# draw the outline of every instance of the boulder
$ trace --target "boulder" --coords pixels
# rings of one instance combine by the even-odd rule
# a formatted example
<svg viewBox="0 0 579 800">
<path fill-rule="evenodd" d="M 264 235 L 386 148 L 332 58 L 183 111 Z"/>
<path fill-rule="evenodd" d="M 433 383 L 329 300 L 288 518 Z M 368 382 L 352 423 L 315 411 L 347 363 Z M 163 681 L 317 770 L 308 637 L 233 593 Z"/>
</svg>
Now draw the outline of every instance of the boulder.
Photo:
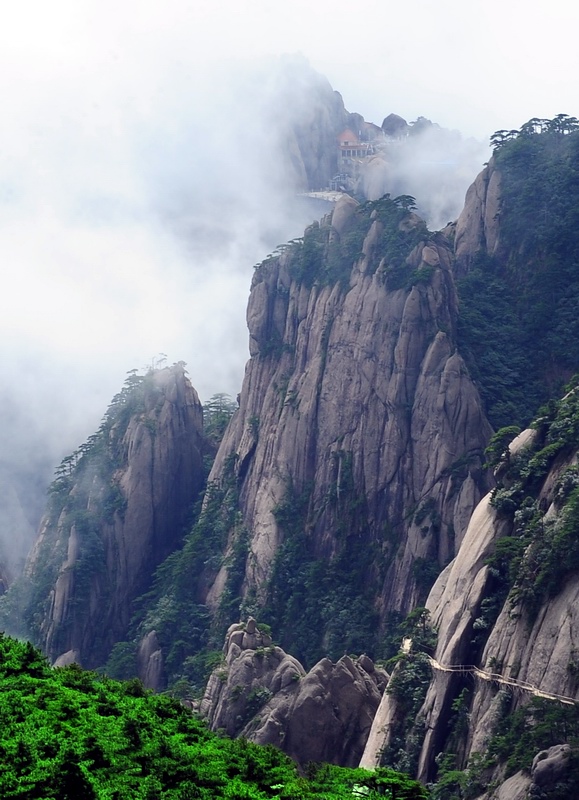
<svg viewBox="0 0 579 800">
<path fill-rule="evenodd" d="M 569 757 L 571 753 L 571 748 L 569 744 L 562 744 L 553 746 L 538 753 L 533 760 L 531 771 L 531 776 L 534 784 L 542 788 L 552 786 L 559 780 L 564 778 L 569 768 Z"/>
<path fill-rule="evenodd" d="M 321 660 L 307 673 L 297 660 L 276 646 L 263 646 L 266 635 L 254 630 L 255 646 L 248 646 L 247 627 L 240 623 L 230 627 L 227 633 L 223 652 L 224 664 L 216 669 L 210 678 L 199 710 L 213 730 L 221 729 L 231 736 L 241 736 L 262 745 L 273 744 L 305 766 L 310 761 L 324 761 L 350 766 L 357 766 L 388 676 L 366 654 L 354 659 L 345 655 L 335 664 L 327 658 Z M 245 633 L 242 645 L 238 645 L 240 632 Z"/>
</svg>

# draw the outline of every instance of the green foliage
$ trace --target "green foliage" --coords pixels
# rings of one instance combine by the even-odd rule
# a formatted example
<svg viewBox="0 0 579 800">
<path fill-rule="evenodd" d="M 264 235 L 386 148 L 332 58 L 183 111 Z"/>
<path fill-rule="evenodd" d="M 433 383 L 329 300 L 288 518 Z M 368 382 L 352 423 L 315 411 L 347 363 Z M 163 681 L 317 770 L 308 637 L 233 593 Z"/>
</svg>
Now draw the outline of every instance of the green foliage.
<svg viewBox="0 0 579 800">
<path fill-rule="evenodd" d="M 259 711 L 268 701 L 271 698 L 272 694 L 266 687 L 260 686 L 256 686 L 250 690 L 245 700 L 245 705 L 243 717 L 240 721 L 239 728 L 243 728 Z"/>
<path fill-rule="evenodd" d="M 426 789 L 417 782 L 389 768 L 379 768 L 370 773 L 362 769 L 348 769 L 326 764 L 311 764 L 308 768 L 307 777 L 315 790 L 320 792 L 320 796 L 325 798 L 327 793 L 328 800 L 334 797 L 345 797 L 344 790 L 345 786 L 350 786 L 348 796 L 372 798 L 386 798 L 386 800 L 428 800 L 429 795 Z M 347 775 L 347 784 L 343 779 Z"/>
<path fill-rule="evenodd" d="M 259 355 L 263 358 L 272 357 L 277 360 L 281 357 L 283 353 L 289 353 L 293 352 L 292 346 L 284 342 L 282 335 L 275 329 L 270 331 L 268 338 L 260 343 Z"/>
<path fill-rule="evenodd" d="M 560 704 L 534 697 L 526 704 L 504 717 L 489 744 L 487 752 L 488 756 L 500 762 L 506 762 L 507 776 L 511 775 L 520 770 L 529 771 L 533 758 L 537 752 L 556 744 L 569 743 L 575 746 L 579 744 L 579 707 Z"/>
<path fill-rule="evenodd" d="M 529 536 L 531 541 L 525 552 L 519 568 L 512 598 L 514 602 L 521 602 L 532 613 L 536 613 L 545 597 L 556 596 L 562 587 L 564 578 L 579 569 L 579 489 L 575 489 L 570 496 L 564 508 L 557 519 L 552 522 L 533 520 L 534 525 Z"/>
<path fill-rule="evenodd" d="M 554 490 L 554 495 L 556 503 L 560 506 L 564 505 L 570 495 L 579 485 L 579 466 L 573 465 L 564 470 L 559 476 L 556 482 Z"/>
<path fill-rule="evenodd" d="M 354 786 L 361 787 L 366 798 L 396 798 L 400 800 L 426 800 L 428 794 L 416 781 L 387 769 L 371 772 L 321 765 L 310 768 L 308 779 L 300 776 L 294 763 L 274 747 L 261 747 L 240 739 L 233 741 L 211 734 L 201 721 L 171 697 L 151 694 L 137 681 L 122 683 L 82 670 L 75 665 L 54 670 L 32 646 L 0 635 L 0 796 L 4 798 L 41 798 L 47 800 L 187 800 L 191 798 L 242 800 L 274 800 L 334 800 L 353 795 Z"/>
<path fill-rule="evenodd" d="M 469 358 L 469 369 L 480 384 L 491 422 L 496 427 L 515 423 L 526 424 L 538 407 L 579 365 L 579 131 L 574 119 L 559 114 L 554 120 L 531 120 L 518 131 L 499 131 L 494 136 L 496 165 L 501 175 L 500 234 L 500 260 L 481 255 L 458 286 L 460 300 L 459 347 Z"/>
<path fill-rule="evenodd" d="M 409 289 L 416 285 L 429 285 L 436 270 L 431 266 L 426 266 L 418 269 L 412 272 L 406 282 L 405 288 Z"/>
<path fill-rule="evenodd" d="M 396 713 L 388 746 L 381 754 L 380 763 L 412 774 L 416 772 L 420 750 L 424 736 L 424 721 L 418 715 L 431 681 L 432 674 L 428 655 L 433 653 L 437 643 L 437 634 L 430 623 L 430 612 L 425 607 L 417 607 L 402 621 L 397 625 L 398 652 L 385 664 L 392 674 L 386 690 L 396 701 Z M 409 652 L 403 652 L 399 649 L 402 639 L 411 640 L 411 648 Z"/>
<path fill-rule="evenodd" d="M 440 753 L 436 760 L 437 764 L 437 779 L 435 784 L 429 786 L 432 800 L 472 800 L 491 788 L 485 778 L 485 768 L 489 766 L 489 759 L 482 758 L 477 752 L 473 754 L 466 769 L 462 770 L 456 769 L 456 755 L 450 751 L 446 753 Z"/>
<path fill-rule="evenodd" d="M 382 198 L 364 204 L 362 213 L 372 215 L 381 222 L 384 227 L 381 241 L 374 256 L 375 262 L 384 258 L 386 262 L 386 269 L 384 274 L 386 287 L 391 290 L 402 289 L 409 289 L 417 283 L 429 283 L 433 273 L 429 267 L 412 272 L 406 260 L 413 248 L 422 241 L 428 240 L 431 236 L 423 222 L 407 224 L 410 214 L 416 207 L 414 199 L 406 194 L 392 199 L 387 193 Z"/>
<path fill-rule="evenodd" d="M 546 418 L 542 419 L 543 426 L 546 426 L 545 433 L 546 441 L 551 444 L 570 447 L 579 445 L 579 392 L 576 387 L 571 389 L 567 387 L 568 391 L 562 399 L 557 403 L 552 404 L 550 410 L 552 419 Z"/>
<path fill-rule="evenodd" d="M 412 575 L 419 593 L 418 602 L 424 602 L 428 594 L 440 572 L 440 566 L 436 558 L 416 557 L 412 565 Z M 434 498 L 430 497 L 419 505 L 414 513 L 413 520 L 415 525 L 420 526 L 421 534 L 424 537 L 431 533 L 437 536 L 441 527 L 441 518 Z"/>
<path fill-rule="evenodd" d="M 103 669 L 104 673 L 112 678 L 122 680 L 127 680 L 133 677 L 137 674 L 137 645 L 133 642 L 118 642 L 114 646 Z"/>
<path fill-rule="evenodd" d="M 508 456 L 508 447 L 511 442 L 521 431 L 520 426 L 512 425 L 501 428 L 492 436 L 488 446 L 485 450 L 485 455 L 487 459 L 487 465 L 491 468 L 497 467 L 502 460 Z"/>
<path fill-rule="evenodd" d="M 534 425 L 536 433 L 533 445 L 523 450 L 515 456 L 504 461 L 499 481 L 490 501 L 500 515 L 512 519 L 512 533 L 498 540 L 494 554 L 488 560 L 491 571 L 501 589 L 497 589 L 503 596 L 510 590 L 510 604 L 521 604 L 531 616 L 535 614 L 545 598 L 555 596 L 561 588 L 566 577 L 579 569 L 579 476 L 577 468 L 573 465 L 562 471 L 555 486 L 554 496 L 558 509 L 557 516 L 546 518 L 538 503 L 539 493 L 546 476 L 556 460 L 570 455 L 579 445 L 579 389 L 573 388 L 558 402 L 552 401 L 547 408 L 542 409 Z M 501 457 L 506 439 L 499 430 L 496 441 L 491 443 L 493 457 Z"/>
<path fill-rule="evenodd" d="M 430 282 L 433 272 L 431 267 L 412 272 L 405 260 L 417 243 L 430 238 L 426 225 L 415 220 L 410 224 L 406 224 L 415 206 L 414 198 L 406 195 L 394 198 L 387 194 L 378 200 L 361 204 L 350 217 L 340 235 L 328 224 L 316 222 L 306 230 L 303 239 L 295 240 L 288 247 L 290 258 L 288 263 L 290 273 L 295 280 L 306 285 L 331 285 L 338 283 L 345 287 L 349 284 L 352 268 L 361 255 L 365 237 L 374 219 L 378 219 L 383 224 L 383 233 L 369 266 L 369 271 L 374 272 L 383 257 L 386 262 L 384 277 L 388 289 L 408 289 L 417 284 Z"/>
<path fill-rule="evenodd" d="M 257 629 L 263 634 L 271 637 L 272 635 L 272 631 L 271 626 L 265 623 L 258 623 L 257 625 Z"/>
<path fill-rule="evenodd" d="M 222 393 L 216 393 L 207 402 L 203 404 L 203 425 L 204 433 L 208 440 L 217 448 L 222 439 L 230 420 L 237 408 L 237 404 L 226 394 Z"/>
<path fill-rule="evenodd" d="M 239 619 L 242 602 L 242 587 L 245 576 L 250 544 L 250 533 L 240 520 L 236 520 L 237 525 L 233 531 L 229 555 L 224 562 L 227 567 L 227 576 L 224 588 L 221 594 L 218 611 L 214 621 L 214 627 L 224 629 L 230 624 Z"/>
<path fill-rule="evenodd" d="M 290 272 L 293 278 L 300 283 L 310 287 L 323 272 L 324 254 L 327 238 L 327 233 L 317 221 L 306 229 L 303 239 L 295 240 L 292 252 L 292 260 Z"/>
<path fill-rule="evenodd" d="M 227 461 L 221 482 L 208 483 L 200 512 L 195 513 L 196 521 L 191 530 L 185 537 L 183 547 L 170 555 L 156 570 L 152 590 L 138 601 L 141 608 L 136 614 L 131 627 L 136 638 L 154 630 L 163 649 L 166 678 L 170 689 L 175 683 L 188 683 L 190 694 L 197 694 L 203 690 L 210 668 L 206 660 L 207 653 L 221 645 L 227 625 L 239 620 L 241 599 L 240 592 L 248 550 L 248 534 L 243 524 L 238 508 L 238 487 L 235 472 L 236 457 L 233 453 Z M 203 586 L 216 575 L 224 563 L 229 570 L 218 612 L 212 615 L 207 607 L 199 601 Z M 231 544 L 231 553 L 225 562 L 223 556 L 229 540 Z"/>
<path fill-rule="evenodd" d="M 74 564 L 70 568 L 74 577 L 71 603 L 72 617 L 81 622 L 87 611 L 93 584 L 100 579 L 105 569 L 105 554 L 103 542 L 103 527 L 114 524 L 116 518 L 123 519 L 127 500 L 118 479 L 118 469 L 126 466 L 128 455 L 123 441 L 130 419 L 138 419 L 151 432 L 155 411 L 146 414 L 146 408 L 153 407 L 158 392 L 153 371 L 143 376 L 138 375 L 136 370 L 130 370 L 122 389 L 112 400 L 97 432 L 75 451 L 64 458 L 55 473 L 55 478 L 49 488 L 48 520 L 36 563 L 34 575 L 21 576 L 0 601 L 0 624 L 4 630 L 29 638 L 38 645 L 43 639 L 41 628 L 51 601 L 51 594 L 66 557 L 68 531 L 74 528 L 78 548 Z M 59 638 L 66 632 L 61 628 L 52 633 L 54 650 L 59 648 Z"/>
<path fill-rule="evenodd" d="M 431 558 L 416 557 L 412 565 L 412 575 L 414 579 L 420 595 L 425 599 L 440 573 L 440 567 L 437 561 Z"/>
<path fill-rule="evenodd" d="M 555 257 L 576 255 L 576 236 L 569 238 L 577 213 L 575 202 L 577 198 L 577 165 L 575 159 L 578 149 L 579 135 L 577 131 L 568 136 L 562 136 L 556 132 L 547 132 L 543 134 L 516 138 L 496 154 L 497 165 L 503 177 L 501 189 L 501 236 L 506 237 L 507 247 L 515 242 L 523 255 L 540 253 Z"/>
<path fill-rule="evenodd" d="M 481 253 L 475 260 L 467 275 L 456 281 L 459 298 L 459 315 L 457 329 L 458 344 L 472 376 L 477 382 L 491 424 L 496 428 L 525 423 L 531 418 L 539 404 L 546 396 L 546 388 L 541 385 L 533 360 L 531 342 L 526 331 L 526 322 L 520 318 L 528 315 L 528 307 L 520 308 L 515 282 L 510 280 L 500 262 Z"/>
<path fill-rule="evenodd" d="M 423 721 L 417 717 L 419 711 L 424 701 L 432 675 L 430 664 L 424 652 L 414 652 L 407 654 L 400 654 L 385 691 L 396 700 L 396 715 L 393 723 L 388 747 L 382 752 L 380 763 L 412 774 L 416 771 L 423 734 Z"/>
<path fill-rule="evenodd" d="M 463 800 L 465 796 L 464 792 L 467 781 L 467 776 L 466 772 L 455 768 L 456 756 L 452 753 L 443 753 L 437 760 L 438 772 L 436 784 L 431 787 L 431 791 L 433 800 Z"/>
<path fill-rule="evenodd" d="M 290 485 L 284 499 L 273 511 L 284 537 L 275 559 L 268 587 L 268 602 L 259 615 L 270 624 L 280 639 L 280 644 L 304 663 L 310 666 L 325 655 L 335 660 L 347 653 L 375 653 L 378 643 L 378 631 L 371 577 L 375 571 L 376 552 L 372 546 L 360 547 L 366 524 L 365 498 L 356 492 L 352 472 L 351 454 L 341 453 L 342 462 L 339 485 L 328 503 L 339 507 L 334 532 L 337 548 L 332 558 L 324 558 L 314 551 L 308 529 L 314 522 L 317 513 L 312 507 L 309 487 L 299 493 Z"/>
<path fill-rule="evenodd" d="M 412 641 L 412 648 L 414 652 L 424 652 L 432 655 L 436 646 L 437 640 L 437 633 L 433 628 L 431 623 L 429 610 L 424 607 L 417 607 L 398 625 L 399 641 L 403 638 L 410 638 Z"/>
</svg>

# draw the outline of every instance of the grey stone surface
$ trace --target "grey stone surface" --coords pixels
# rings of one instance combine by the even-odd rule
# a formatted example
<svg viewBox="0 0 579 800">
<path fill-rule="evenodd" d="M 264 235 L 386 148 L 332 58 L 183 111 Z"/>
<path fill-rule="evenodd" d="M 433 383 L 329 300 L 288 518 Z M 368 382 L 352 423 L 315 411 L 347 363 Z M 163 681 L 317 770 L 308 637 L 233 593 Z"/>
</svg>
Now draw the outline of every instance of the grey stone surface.
<svg viewBox="0 0 579 800">
<path fill-rule="evenodd" d="M 187 513 L 203 481 L 202 452 L 203 444 L 201 404 L 182 367 L 177 365 L 156 372 L 145 393 L 144 406 L 132 415 L 120 443 L 120 466 L 112 476 L 123 503 L 123 509 L 99 520 L 98 536 L 103 547 L 103 569 L 95 570 L 90 579 L 89 592 L 84 588 L 81 600 L 75 567 L 81 555 L 82 546 L 72 514 L 63 513 L 57 521 L 48 513 L 41 524 L 40 533 L 27 562 L 24 574 L 33 580 L 54 553 L 65 552 L 54 586 L 50 590 L 47 614 L 42 624 L 42 648 L 53 661 L 67 651 L 74 651 L 80 664 L 88 668 L 102 666 L 112 645 L 125 637 L 133 610 L 132 601 L 146 590 L 155 568 L 178 545 Z M 103 486 L 96 480 L 89 493 L 86 511 L 90 512 L 93 502 L 102 494 Z M 71 499 L 76 491 L 74 485 L 70 491 Z"/>
<path fill-rule="evenodd" d="M 314 550 L 330 558 L 337 548 L 335 530 L 343 513 L 339 504 L 326 501 L 335 494 L 342 468 L 350 458 L 354 488 L 366 501 L 368 524 L 362 547 L 378 545 L 390 566 L 375 587 L 377 610 L 382 617 L 395 610 L 405 613 L 417 604 L 419 595 L 413 571 L 417 558 L 443 566 L 454 557 L 476 503 L 492 484 L 482 467 L 482 453 L 491 433 L 477 391 L 456 348 L 455 331 L 457 301 L 451 269 L 452 254 L 444 236 L 419 244 L 408 258 L 411 270 L 433 270 L 431 282 L 389 291 L 383 277 L 389 265 L 373 263 L 382 223 L 371 219 L 360 257 L 352 266 L 349 287 L 297 284 L 291 277 L 291 253 L 286 252 L 255 272 L 247 313 L 252 358 L 247 365 L 239 409 L 221 445 L 209 480 L 220 480 L 232 452 L 237 454 L 242 519 L 252 536 L 243 589 L 261 599 L 283 536 L 272 510 L 287 496 L 289 484 L 298 494 L 306 485 L 312 488 L 312 507 L 319 510 L 308 525 Z M 347 217 L 355 212 L 355 200 L 344 200 L 333 213 L 334 236 L 347 230 Z M 226 562 L 205 598 L 211 607 L 217 607 L 227 572 Z M 385 526 L 399 537 L 396 558 L 388 558 L 389 544 L 382 540 Z M 420 506 L 430 509 L 418 523 L 413 515 Z M 411 229 L 422 224 L 414 214 L 406 220 Z M 468 460 L 468 470 L 453 470 L 461 459 Z M 278 342 L 279 354 L 268 356 L 271 342 Z"/>
<path fill-rule="evenodd" d="M 254 646 L 236 644 L 237 633 L 244 627 L 240 624 L 229 627 L 224 647 L 224 664 L 216 669 L 210 678 L 200 709 L 213 730 L 222 729 L 230 736 L 240 735 L 257 743 L 275 745 L 304 765 L 311 761 L 325 761 L 351 766 L 358 764 L 376 710 L 389 676 L 365 654 L 354 661 L 346 655 L 335 664 L 324 658 L 307 673 L 298 661 L 276 646 L 264 647 L 263 635 L 256 630 Z"/>
</svg>

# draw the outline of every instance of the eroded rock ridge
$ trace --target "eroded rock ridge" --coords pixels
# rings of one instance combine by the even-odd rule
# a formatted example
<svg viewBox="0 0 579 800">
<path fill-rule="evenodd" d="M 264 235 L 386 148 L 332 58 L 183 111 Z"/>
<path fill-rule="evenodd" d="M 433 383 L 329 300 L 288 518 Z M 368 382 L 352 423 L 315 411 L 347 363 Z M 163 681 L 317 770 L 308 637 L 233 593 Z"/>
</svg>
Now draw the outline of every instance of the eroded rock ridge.
<svg viewBox="0 0 579 800">
<path fill-rule="evenodd" d="M 221 445 L 210 479 L 219 482 L 234 462 L 243 521 L 250 536 L 242 596 L 269 608 L 269 616 L 278 627 L 282 642 L 304 657 L 282 608 L 276 605 L 276 592 L 300 593 L 307 607 L 314 604 L 315 587 L 295 573 L 282 585 L 298 546 L 302 566 L 308 562 L 313 573 L 322 564 L 348 576 L 342 594 L 331 586 L 322 600 L 331 603 L 338 614 L 348 606 L 353 624 L 368 633 L 368 613 L 379 627 L 391 612 L 405 613 L 425 598 L 425 590 L 438 571 L 453 558 L 474 507 L 490 483 L 480 464 L 490 434 L 477 391 L 455 346 L 457 302 L 451 270 L 453 252 L 443 235 L 431 235 L 416 216 L 388 200 L 360 208 L 350 197 L 339 203 L 332 215 L 308 231 L 303 241 L 262 265 L 255 275 L 248 307 L 251 359 L 247 366 L 239 408 Z M 216 607 L 227 578 L 226 563 L 208 591 L 207 602 Z M 332 622 L 318 618 L 318 645 L 332 637 Z M 334 646 L 352 649 L 342 640 Z M 292 614 L 304 614 L 304 604 Z M 362 595 L 365 608 L 356 603 Z"/>
<path fill-rule="evenodd" d="M 300 662 L 273 643 L 269 634 L 261 631 L 252 617 L 247 622 L 232 625 L 228 631 L 223 651 L 223 662 L 211 675 L 200 709 L 213 730 L 222 729 L 230 736 L 242 736 L 259 744 L 274 744 L 304 766 L 311 761 L 357 766 L 376 710 L 388 679 L 387 673 L 365 655 L 355 659 L 343 655 L 335 664 L 328 658 L 321 659 L 307 674 Z"/>
<path fill-rule="evenodd" d="M 170 368 L 153 371 L 141 379 L 132 372 L 122 393 L 114 400 L 99 432 L 62 464 L 51 488 L 51 503 L 41 525 L 39 537 L 29 557 L 20 586 L 21 612 L 28 626 L 27 634 L 40 644 L 50 659 L 60 664 L 74 660 L 89 668 L 103 665 L 113 644 L 124 638 L 133 612 L 132 601 L 147 589 L 156 566 L 173 551 L 182 538 L 188 512 L 203 483 L 202 455 L 204 448 L 201 404 L 180 363 Z"/>
</svg>

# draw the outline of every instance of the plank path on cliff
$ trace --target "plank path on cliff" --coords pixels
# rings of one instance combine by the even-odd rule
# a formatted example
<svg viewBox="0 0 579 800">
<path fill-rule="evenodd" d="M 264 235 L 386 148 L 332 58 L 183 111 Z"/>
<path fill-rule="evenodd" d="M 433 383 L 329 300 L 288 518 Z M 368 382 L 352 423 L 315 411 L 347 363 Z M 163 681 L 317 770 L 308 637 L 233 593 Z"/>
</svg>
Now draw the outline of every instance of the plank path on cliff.
<svg viewBox="0 0 579 800">
<path fill-rule="evenodd" d="M 579 701 L 571 697 L 543 691 L 537 687 L 527 682 L 506 677 L 498 673 L 489 672 L 481 669 L 473 665 L 445 665 L 440 663 L 430 656 L 426 656 L 432 668 L 438 671 L 449 673 L 471 674 L 480 679 L 496 683 L 518 689 L 532 694 L 536 696 L 570 705 L 579 705 Z"/>
</svg>

